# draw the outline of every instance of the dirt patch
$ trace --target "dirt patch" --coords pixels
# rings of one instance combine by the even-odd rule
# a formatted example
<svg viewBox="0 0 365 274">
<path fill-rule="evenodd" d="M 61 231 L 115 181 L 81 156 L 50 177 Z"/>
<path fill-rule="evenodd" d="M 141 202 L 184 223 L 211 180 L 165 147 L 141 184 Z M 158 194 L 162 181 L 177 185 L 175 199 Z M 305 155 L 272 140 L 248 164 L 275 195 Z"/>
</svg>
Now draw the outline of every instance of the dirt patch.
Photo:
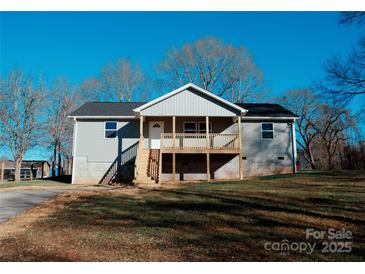
<svg viewBox="0 0 365 274">
<path fill-rule="evenodd" d="M 56 189 L 75 190 L 81 190 L 79 191 L 86 190 L 91 190 L 89 191 L 96 190 L 110 189 L 114 189 L 117 188 L 112 186 L 106 185 L 76 185 L 60 184 L 58 185 L 53 186 L 47 185 L 39 185 L 19 186 L 15 185 L 12 187 L 0 188 L 0 192 L 4 192 L 18 190 L 26 190 L 51 189 Z"/>
<path fill-rule="evenodd" d="M 122 193 L 128 195 L 133 195 L 139 192 L 139 189 L 132 189 L 111 188 L 103 190 L 95 189 L 91 190 L 67 191 L 59 194 L 43 203 L 38 206 L 28 209 L 7 221 L 0 224 L 0 240 L 9 236 L 15 233 L 18 233 L 28 229 L 32 228 L 33 223 L 62 209 L 72 202 L 80 200 L 81 198 L 93 195 L 93 196 L 112 195 L 119 195 Z"/>
</svg>

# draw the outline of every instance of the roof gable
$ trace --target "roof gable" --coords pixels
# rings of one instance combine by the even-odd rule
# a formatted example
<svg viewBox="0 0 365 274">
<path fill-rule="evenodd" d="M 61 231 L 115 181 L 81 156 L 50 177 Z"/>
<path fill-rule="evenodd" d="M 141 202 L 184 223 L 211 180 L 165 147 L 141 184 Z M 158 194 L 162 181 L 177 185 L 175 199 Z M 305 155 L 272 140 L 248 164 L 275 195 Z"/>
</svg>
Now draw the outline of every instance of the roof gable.
<svg viewBox="0 0 365 274">
<path fill-rule="evenodd" d="M 191 83 L 168 93 L 158 98 L 135 109 L 134 112 L 147 116 L 174 116 L 237 116 L 248 111 L 239 106 L 228 101 L 214 94 Z"/>
</svg>

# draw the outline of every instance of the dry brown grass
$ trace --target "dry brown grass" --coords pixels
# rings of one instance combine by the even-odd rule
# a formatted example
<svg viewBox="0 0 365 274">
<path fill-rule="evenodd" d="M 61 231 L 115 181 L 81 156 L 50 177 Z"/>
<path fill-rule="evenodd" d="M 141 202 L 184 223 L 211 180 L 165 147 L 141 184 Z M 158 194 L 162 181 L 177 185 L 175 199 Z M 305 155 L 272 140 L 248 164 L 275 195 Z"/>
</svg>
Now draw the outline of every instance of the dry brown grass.
<svg viewBox="0 0 365 274">
<path fill-rule="evenodd" d="M 65 193 L 35 209 L 30 210 L 22 217 L 8 221 L 16 223 L 30 214 L 35 214 L 33 219 L 28 220 L 26 229 L 9 231 L 7 235 L 0 240 L 0 261 L 11 261 L 353 261 L 363 261 L 365 252 L 365 173 L 308 173 L 295 176 L 274 176 L 237 182 L 186 184 L 179 187 L 151 190 L 125 189 L 94 192 Z M 264 244 L 269 241 L 305 241 L 305 228 L 312 228 L 321 230 L 330 228 L 351 230 L 354 236 L 352 243 L 352 252 L 348 254 L 323 254 L 319 245 L 312 255 L 294 253 L 284 256 L 277 252 L 264 250 Z"/>
</svg>

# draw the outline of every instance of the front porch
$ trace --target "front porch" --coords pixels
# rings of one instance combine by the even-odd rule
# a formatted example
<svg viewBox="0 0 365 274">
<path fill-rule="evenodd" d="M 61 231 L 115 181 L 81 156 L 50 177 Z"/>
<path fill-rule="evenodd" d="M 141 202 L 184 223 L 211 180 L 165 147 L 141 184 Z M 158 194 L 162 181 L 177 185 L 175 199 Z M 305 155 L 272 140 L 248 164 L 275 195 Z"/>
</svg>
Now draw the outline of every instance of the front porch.
<svg viewBox="0 0 365 274">
<path fill-rule="evenodd" d="M 226 172 L 236 173 L 235 179 L 243 179 L 241 123 L 241 117 L 248 111 L 194 84 L 190 83 L 186 85 L 168 93 L 135 109 L 136 116 L 140 119 L 140 136 L 139 145 L 141 158 L 137 157 L 137 179 L 149 178 L 148 174 L 145 170 L 146 166 L 151 174 L 150 167 L 158 167 L 157 176 L 153 177 L 156 182 L 161 183 L 164 162 L 163 155 L 169 155 L 171 166 L 171 181 L 176 181 L 177 154 L 186 164 L 193 157 L 188 154 L 199 157 L 192 169 L 199 167 L 205 175 L 203 180 L 212 181 L 211 166 L 211 155 L 233 155 L 238 167 L 228 166 Z M 184 163 L 184 168 L 179 169 L 184 175 L 187 171 L 187 165 Z M 145 163 L 147 155 L 156 155 L 156 151 L 159 157 L 149 157 Z M 142 152 L 149 149 L 150 153 Z"/>
<path fill-rule="evenodd" d="M 205 180 L 210 181 L 215 180 L 214 168 L 219 160 L 219 154 L 224 158 L 236 159 L 237 167 L 230 173 L 238 175 L 231 179 L 243 179 L 241 120 L 241 116 L 231 117 L 175 117 L 177 116 L 168 117 L 140 116 L 140 131 L 139 150 L 136 163 L 136 177 L 142 181 L 151 180 L 158 184 L 164 181 L 174 181 L 187 179 L 192 180 Z M 200 154 L 200 161 L 195 164 L 193 168 L 189 168 L 187 163 L 191 160 L 190 154 L 195 155 Z M 169 166 L 168 172 L 164 165 Z M 195 133 L 185 132 L 195 130 Z M 198 166 L 200 171 L 196 172 Z"/>
</svg>

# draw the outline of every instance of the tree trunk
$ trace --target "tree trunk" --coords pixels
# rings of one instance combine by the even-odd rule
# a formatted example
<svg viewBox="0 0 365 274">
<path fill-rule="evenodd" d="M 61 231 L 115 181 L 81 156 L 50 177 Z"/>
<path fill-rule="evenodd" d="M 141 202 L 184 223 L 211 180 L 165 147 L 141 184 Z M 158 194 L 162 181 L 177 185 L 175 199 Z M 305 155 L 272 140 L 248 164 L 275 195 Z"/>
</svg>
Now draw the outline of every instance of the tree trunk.
<svg viewBox="0 0 365 274">
<path fill-rule="evenodd" d="M 315 163 L 313 157 L 311 149 L 311 147 L 308 143 L 307 148 L 308 149 L 303 151 L 307 154 L 308 157 L 308 160 L 307 160 L 309 163 L 311 167 L 311 169 L 314 169 L 312 170 L 316 169 Z"/>
<path fill-rule="evenodd" d="M 317 169 L 316 168 L 313 157 L 312 153 L 310 153 L 309 156 L 310 161 L 310 165 L 313 170 Z"/>
<path fill-rule="evenodd" d="M 19 158 L 15 158 L 15 179 L 16 183 L 18 181 L 20 181 L 21 168 L 21 164 L 22 160 L 19 156 Z"/>
<path fill-rule="evenodd" d="M 332 162 L 332 158 L 330 148 L 326 147 L 328 158 L 328 169 L 331 170 L 332 170 L 332 164 L 333 166 Z"/>
<path fill-rule="evenodd" d="M 55 165 L 56 161 L 57 149 L 57 145 L 55 142 L 54 147 L 53 157 L 52 164 L 52 177 L 55 177 Z"/>
<path fill-rule="evenodd" d="M 1 183 L 4 183 L 4 176 L 5 164 L 5 160 L 4 160 L 2 161 L 1 162 L 1 180 L 0 178 Z"/>
<path fill-rule="evenodd" d="M 31 164 L 30 171 L 30 180 L 33 180 L 33 164 Z"/>
<path fill-rule="evenodd" d="M 61 165 L 62 167 L 61 160 L 61 154 L 60 152 L 61 146 L 60 142 L 58 145 L 58 176 L 62 175 L 62 169 Z"/>
</svg>

